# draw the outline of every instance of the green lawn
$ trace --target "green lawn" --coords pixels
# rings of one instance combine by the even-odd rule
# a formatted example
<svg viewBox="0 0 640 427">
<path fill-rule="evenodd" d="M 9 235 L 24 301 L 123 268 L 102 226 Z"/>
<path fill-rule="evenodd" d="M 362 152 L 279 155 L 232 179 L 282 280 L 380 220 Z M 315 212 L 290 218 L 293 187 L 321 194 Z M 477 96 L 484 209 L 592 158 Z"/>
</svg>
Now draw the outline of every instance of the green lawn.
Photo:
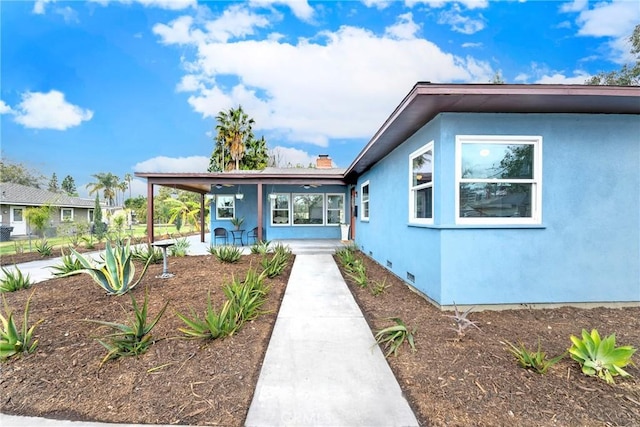
<svg viewBox="0 0 640 427">
<path fill-rule="evenodd" d="M 31 245 L 28 238 L 17 240 L 13 240 L 6 242 L 0 242 L 0 256 L 5 255 L 11 255 L 17 252 L 32 252 L 36 250 L 35 243 L 41 239 L 36 236 L 32 236 L 31 241 Z M 84 235 L 72 238 L 68 237 L 50 237 L 46 238 L 47 243 L 53 246 L 55 251 L 59 251 L 61 247 L 66 247 L 73 244 L 75 239 L 81 245 L 88 241 L 97 242 L 95 236 L 91 237 L 88 233 Z M 183 226 L 178 234 L 175 225 L 162 225 L 155 225 L 154 229 L 156 235 L 167 234 L 173 235 L 186 234 L 190 234 L 196 231 L 194 227 L 190 226 Z M 122 230 L 121 235 L 125 237 L 142 238 L 146 237 L 146 225 L 135 225 L 130 232 L 129 228 Z M 114 229 L 108 232 L 113 235 L 117 233 Z"/>
</svg>

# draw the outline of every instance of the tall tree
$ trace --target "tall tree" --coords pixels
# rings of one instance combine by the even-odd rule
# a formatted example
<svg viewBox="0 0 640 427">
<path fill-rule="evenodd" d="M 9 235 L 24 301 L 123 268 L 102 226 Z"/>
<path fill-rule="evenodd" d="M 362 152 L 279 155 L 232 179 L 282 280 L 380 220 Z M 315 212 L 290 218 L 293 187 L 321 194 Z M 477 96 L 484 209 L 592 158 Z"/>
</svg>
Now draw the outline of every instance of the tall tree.
<svg viewBox="0 0 640 427">
<path fill-rule="evenodd" d="M 48 185 L 48 191 L 56 193 L 60 191 L 60 190 L 56 173 L 54 172 L 52 175 Z"/>
<path fill-rule="evenodd" d="M 253 170 L 261 170 L 267 167 L 269 156 L 265 138 L 262 136 L 259 140 L 253 139 L 247 143 L 245 154 L 243 160 L 242 169 Z"/>
<path fill-rule="evenodd" d="M 231 108 L 227 111 L 221 111 L 216 118 L 217 122 L 216 129 L 217 133 L 216 140 L 217 144 L 222 144 L 223 148 L 223 162 L 224 160 L 224 152 L 228 152 L 231 158 L 235 163 L 235 170 L 240 169 L 240 161 L 244 155 L 246 145 L 253 137 L 252 127 L 254 120 L 247 115 L 240 106 L 236 109 Z M 223 170 L 227 168 L 223 167 Z"/>
<path fill-rule="evenodd" d="M 78 196 L 77 189 L 73 177 L 69 175 L 67 175 L 63 180 L 61 186 L 62 190 L 68 195 L 71 196 Z"/>
<path fill-rule="evenodd" d="M 37 188 L 40 188 L 41 182 L 45 179 L 43 175 L 36 171 L 29 170 L 23 163 L 12 163 L 4 159 L 0 159 L 0 182 L 7 182 L 14 183 Z"/>
<path fill-rule="evenodd" d="M 100 173 L 91 175 L 97 180 L 93 182 L 86 185 L 90 195 L 94 193 L 102 190 L 104 198 L 108 201 L 109 206 L 114 206 L 116 197 L 117 196 L 116 192 L 118 189 L 119 182 L 119 178 L 111 173 L 109 172 L 107 173 Z"/>
<path fill-rule="evenodd" d="M 635 26 L 633 33 L 632 33 L 628 40 L 631 44 L 631 54 L 635 56 L 635 64 L 624 64 L 619 71 L 601 72 L 587 80 L 585 83 L 589 85 L 608 85 L 631 86 L 640 86 L 640 24 Z"/>
<path fill-rule="evenodd" d="M 126 190 L 128 189 L 128 185 L 127 181 L 122 181 L 117 185 L 118 191 L 119 189 L 122 193 L 122 205 L 124 205 Z"/>
<path fill-rule="evenodd" d="M 129 196 L 130 200 L 132 198 L 131 189 L 131 182 L 133 178 L 133 177 L 130 173 L 126 173 L 124 176 L 124 181 L 126 181 L 128 185 L 129 192 Z"/>
</svg>

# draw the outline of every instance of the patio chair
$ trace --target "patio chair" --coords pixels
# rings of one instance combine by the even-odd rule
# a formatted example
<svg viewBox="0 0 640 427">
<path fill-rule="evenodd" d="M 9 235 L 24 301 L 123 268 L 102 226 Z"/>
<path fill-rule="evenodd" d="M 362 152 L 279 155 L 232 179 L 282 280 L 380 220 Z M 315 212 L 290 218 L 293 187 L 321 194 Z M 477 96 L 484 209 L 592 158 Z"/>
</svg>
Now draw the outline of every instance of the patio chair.
<svg viewBox="0 0 640 427">
<path fill-rule="evenodd" d="M 218 227 L 214 229 L 214 245 L 217 245 L 217 240 L 219 239 L 223 239 L 225 244 L 225 246 L 228 242 L 228 233 L 226 229 L 221 227 Z"/>
<path fill-rule="evenodd" d="M 258 227 L 254 227 L 248 234 L 247 237 L 248 243 L 249 241 L 249 239 L 253 239 L 254 243 L 257 243 L 258 235 Z M 265 239 L 264 228 L 262 228 L 262 237 L 263 241 Z"/>
</svg>

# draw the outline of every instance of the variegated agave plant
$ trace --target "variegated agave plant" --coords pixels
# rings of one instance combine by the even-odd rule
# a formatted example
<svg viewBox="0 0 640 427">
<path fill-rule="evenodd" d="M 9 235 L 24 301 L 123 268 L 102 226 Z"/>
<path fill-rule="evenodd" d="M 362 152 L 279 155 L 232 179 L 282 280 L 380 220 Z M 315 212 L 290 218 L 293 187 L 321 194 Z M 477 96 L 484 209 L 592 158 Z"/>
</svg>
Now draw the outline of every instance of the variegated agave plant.
<svg viewBox="0 0 640 427">
<path fill-rule="evenodd" d="M 104 263 L 95 265 L 87 258 L 86 258 L 72 248 L 71 250 L 83 267 L 82 269 L 66 274 L 66 276 L 82 273 L 89 274 L 97 284 L 105 290 L 110 295 L 121 295 L 126 293 L 135 287 L 141 280 L 144 276 L 151 261 L 151 258 L 148 259 L 141 274 L 134 283 L 135 270 L 135 266 L 132 260 L 132 255 L 129 244 L 123 245 L 117 244 L 112 248 L 111 244 L 107 241 L 104 257 Z"/>
</svg>

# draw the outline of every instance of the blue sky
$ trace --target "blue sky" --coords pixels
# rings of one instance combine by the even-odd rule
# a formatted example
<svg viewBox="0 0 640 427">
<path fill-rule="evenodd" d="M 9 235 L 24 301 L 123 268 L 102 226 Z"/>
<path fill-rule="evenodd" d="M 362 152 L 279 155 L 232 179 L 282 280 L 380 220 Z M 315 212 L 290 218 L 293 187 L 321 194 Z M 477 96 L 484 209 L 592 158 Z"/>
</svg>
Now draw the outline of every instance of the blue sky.
<svg viewBox="0 0 640 427">
<path fill-rule="evenodd" d="M 465 83 L 490 82 L 497 71 L 507 83 L 540 83 L 581 84 L 596 72 L 613 70 L 630 61 L 628 38 L 640 20 L 638 1 L 502 1 L 466 0 L 346 1 L 258 0 L 235 2 L 183 0 L 1 1 L 0 6 L 0 129 L 2 158 L 27 165 L 48 177 L 55 172 L 60 183 L 65 175 L 72 175 L 82 196 L 92 174 L 109 171 L 121 177 L 132 172 L 207 172 L 216 113 L 240 105 L 255 121 L 255 134 L 264 137 L 281 162 L 308 164 L 319 154 L 329 154 L 338 167 L 347 167 L 417 81 Z M 143 180 L 133 181 L 134 194 L 147 194 Z"/>
</svg>

